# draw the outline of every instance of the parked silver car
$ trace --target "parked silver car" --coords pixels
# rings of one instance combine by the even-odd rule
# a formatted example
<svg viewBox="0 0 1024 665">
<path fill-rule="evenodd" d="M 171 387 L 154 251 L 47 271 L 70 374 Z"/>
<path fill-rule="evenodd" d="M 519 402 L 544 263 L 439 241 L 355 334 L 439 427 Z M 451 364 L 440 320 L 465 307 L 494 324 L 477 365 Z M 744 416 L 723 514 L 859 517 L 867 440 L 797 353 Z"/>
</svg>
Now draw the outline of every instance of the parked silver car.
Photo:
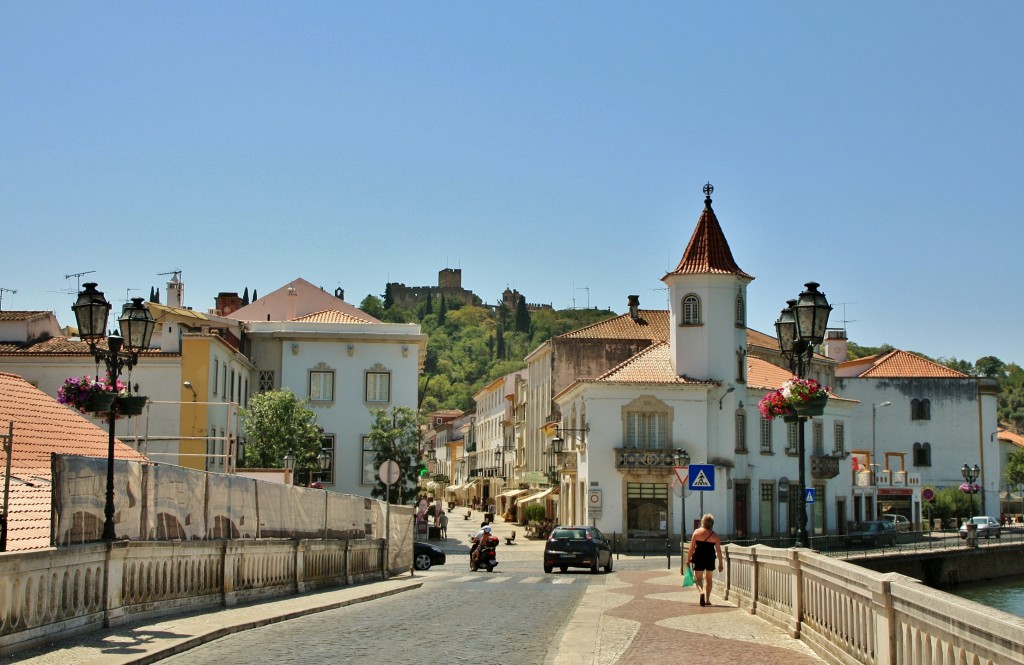
<svg viewBox="0 0 1024 665">
<path fill-rule="evenodd" d="M 967 526 L 969 522 L 977 525 L 977 538 L 989 538 L 994 535 L 997 539 L 1001 537 L 1001 525 L 998 520 L 988 516 L 975 516 L 961 526 L 959 530 L 960 539 L 967 539 Z"/>
<path fill-rule="evenodd" d="M 912 526 L 908 518 L 903 515 L 897 514 L 883 514 L 882 519 L 892 522 L 897 533 L 901 533 L 910 531 Z"/>
</svg>

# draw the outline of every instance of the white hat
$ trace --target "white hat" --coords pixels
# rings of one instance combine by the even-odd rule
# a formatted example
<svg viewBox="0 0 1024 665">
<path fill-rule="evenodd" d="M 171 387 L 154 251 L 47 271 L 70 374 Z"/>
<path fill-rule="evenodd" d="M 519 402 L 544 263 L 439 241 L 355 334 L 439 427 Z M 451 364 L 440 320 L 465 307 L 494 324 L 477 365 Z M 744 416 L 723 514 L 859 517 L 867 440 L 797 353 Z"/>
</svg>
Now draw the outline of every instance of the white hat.
<svg viewBox="0 0 1024 665">
<path fill-rule="evenodd" d="M 491 526 L 489 525 L 487 525 L 483 527 L 483 531 L 487 533 L 490 533 L 491 531 Z"/>
</svg>

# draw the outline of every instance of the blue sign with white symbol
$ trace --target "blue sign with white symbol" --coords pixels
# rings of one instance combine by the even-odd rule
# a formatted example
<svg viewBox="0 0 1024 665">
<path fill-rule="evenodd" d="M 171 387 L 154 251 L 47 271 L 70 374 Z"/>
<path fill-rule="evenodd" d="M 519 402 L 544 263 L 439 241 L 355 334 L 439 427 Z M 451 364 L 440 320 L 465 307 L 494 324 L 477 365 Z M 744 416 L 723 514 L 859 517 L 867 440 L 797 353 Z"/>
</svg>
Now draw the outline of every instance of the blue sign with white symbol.
<svg viewBox="0 0 1024 665">
<path fill-rule="evenodd" d="M 805 488 L 805 503 L 811 504 L 815 503 L 815 488 Z"/>
<path fill-rule="evenodd" d="M 715 466 L 710 464 L 701 465 L 691 464 L 689 467 L 689 484 L 688 488 L 692 491 L 714 491 L 715 479 Z"/>
</svg>

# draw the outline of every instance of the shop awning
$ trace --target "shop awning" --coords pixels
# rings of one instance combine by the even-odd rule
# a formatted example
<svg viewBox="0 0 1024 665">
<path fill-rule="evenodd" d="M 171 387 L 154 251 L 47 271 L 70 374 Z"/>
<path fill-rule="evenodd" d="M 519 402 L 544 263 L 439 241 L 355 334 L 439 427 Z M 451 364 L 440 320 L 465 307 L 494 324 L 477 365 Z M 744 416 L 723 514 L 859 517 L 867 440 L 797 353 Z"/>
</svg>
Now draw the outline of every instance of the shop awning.
<svg viewBox="0 0 1024 665">
<path fill-rule="evenodd" d="M 524 504 L 536 501 L 542 500 L 553 492 L 554 492 L 555 488 L 551 487 L 522 499 L 519 500 L 518 503 L 521 507 Z"/>
<path fill-rule="evenodd" d="M 463 486 L 462 484 L 453 484 L 455 485 L 450 485 L 445 488 L 446 493 L 447 492 L 456 492 L 460 490 Z"/>
<path fill-rule="evenodd" d="M 510 490 L 502 493 L 498 496 L 505 497 L 513 497 L 518 496 L 527 492 L 529 490 L 521 489 L 514 490 Z"/>
</svg>

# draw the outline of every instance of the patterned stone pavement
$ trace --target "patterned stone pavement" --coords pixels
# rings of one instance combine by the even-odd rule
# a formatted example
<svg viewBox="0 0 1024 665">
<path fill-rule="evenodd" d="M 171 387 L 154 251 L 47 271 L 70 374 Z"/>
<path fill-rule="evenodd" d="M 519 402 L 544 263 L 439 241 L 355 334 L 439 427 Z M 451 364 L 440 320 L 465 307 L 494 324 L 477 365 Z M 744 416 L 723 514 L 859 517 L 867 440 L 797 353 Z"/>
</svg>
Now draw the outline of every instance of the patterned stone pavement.
<svg viewBox="0 0 1024 665">
<path fill-rule="evenodd" d="M 712 607 L 700 607 L 698 593 L 692 588 L 683 589 L 679 573 L 649 570 L 617 572 L 607 585 L 590 587 L 565 633 L 554 661 L 556 665 L 587 663 L 594 665 L 647 665 L 651 663 L 685 662 L 689 664 L 732 662 L 765 664 L 810 665 L 825 662 L 798 640 L 792 639 L 781 630 L 713 595 Z"/>
</svg>

